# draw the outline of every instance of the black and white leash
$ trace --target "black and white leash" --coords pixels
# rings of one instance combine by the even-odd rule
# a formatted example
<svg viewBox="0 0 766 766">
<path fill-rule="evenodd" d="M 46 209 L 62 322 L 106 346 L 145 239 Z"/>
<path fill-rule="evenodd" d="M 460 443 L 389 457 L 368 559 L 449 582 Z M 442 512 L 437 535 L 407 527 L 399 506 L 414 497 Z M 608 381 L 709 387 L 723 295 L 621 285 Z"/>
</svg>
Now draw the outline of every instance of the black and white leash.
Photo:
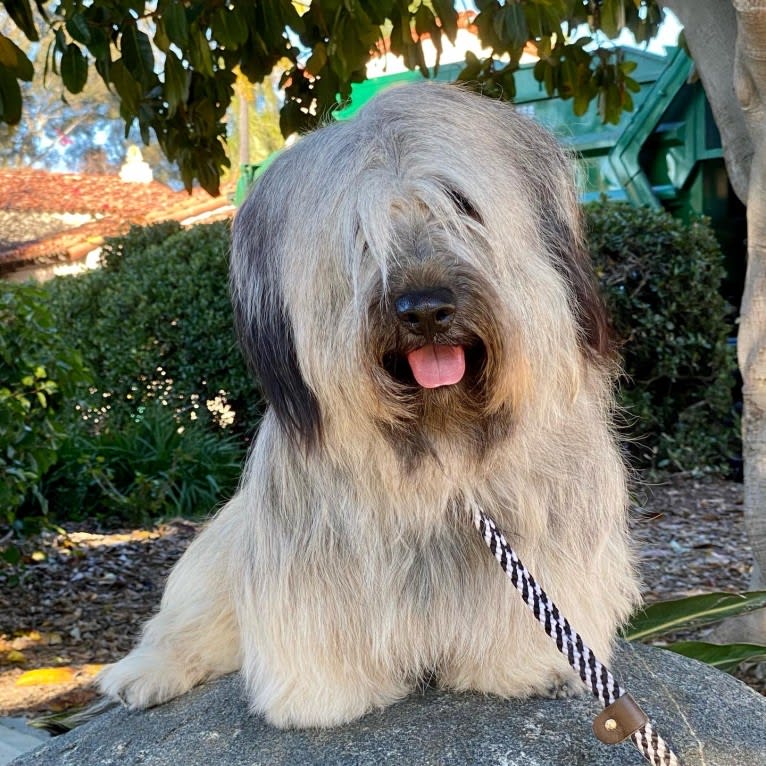
<svg viewBox="0 0 766 766">
<path fill-rule="evenodd" d="M 524 566 L 493 521 L 478 509 L 474 517 L 474 522 L 486 544 L 547 634 L 593 694 L 605 707 L 594 723 L 594 731 L 601 741 L 613 744 L 629 737 L 644 756 L 654 766 L 681 766 L 680 761 L 627 692 L 618 683 L 607 668 L 602 664 L 577 632 L 573 630 L 566 619 Z"/>
</svg>

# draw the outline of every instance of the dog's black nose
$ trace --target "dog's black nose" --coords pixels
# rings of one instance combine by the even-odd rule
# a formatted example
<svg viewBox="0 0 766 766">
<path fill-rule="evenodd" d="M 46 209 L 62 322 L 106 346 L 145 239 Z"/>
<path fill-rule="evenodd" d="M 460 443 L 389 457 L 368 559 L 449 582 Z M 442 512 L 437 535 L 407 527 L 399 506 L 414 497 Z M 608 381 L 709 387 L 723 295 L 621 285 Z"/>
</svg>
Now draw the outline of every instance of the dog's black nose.
<svg viewBox="0 0 766 766">
<path fill-rule="evenodd" d="M 415 291 L 400 295 L 395 301 L 395 305 L 397 316 L 401 324 L 410 332 L 430 338 L 439 332 L 446 332 L 452 323 L 455 312 L 455 301 L 453 292 L 446 288 L 434 288 Z"/>
</svg>

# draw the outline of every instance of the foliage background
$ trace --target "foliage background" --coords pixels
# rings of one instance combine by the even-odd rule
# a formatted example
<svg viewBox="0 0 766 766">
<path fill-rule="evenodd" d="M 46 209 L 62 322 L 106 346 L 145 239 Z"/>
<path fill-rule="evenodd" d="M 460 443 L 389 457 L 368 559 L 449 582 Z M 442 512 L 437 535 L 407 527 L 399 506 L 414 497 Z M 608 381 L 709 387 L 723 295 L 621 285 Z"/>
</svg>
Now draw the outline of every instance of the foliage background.
<svg viewBox="0 0 766 766">
<path fill-rule="evenodd" d="M 228 290 L 229 229 L 226 222 L 184 228 L 170 222 L 131 230 L 126 236 L 110 240 L 105 248 L 103 268 L 77 277 L 60 277 L 38 288 L 3 283 L 0 294 L 3 326 L 0 353 L 2 379 L 11 383 L 0 390 L 0 461 L 12 480 L 4 484 L 3 527 L 19 532 L 33 520 L 91 518 L 136 523 L 163 516 L 207 514 L 233 493 L 249 441 L 263 411 L 263 401 L 237 349 Z M 634 465 L 651 468 L 726 472 L 738 454 L 738 423 L 733 398 L 735 374 L 729 309 L 720 293 L 724 259 L 705 220 L 686 226 L 664 213 L 607 202 L 586 207 L 586 219 L 595 268 L 621 340 L 625 371 L 619 391 L 626 448 Z"/>
<path fill-rule="evenodd" d="M 352 83 L 364 81 L 371 52 L 389 50 L 409 67 L 430 75 L 423 42 L 432 44 L 440 56 L 443 38 L 455 42 L 463 4 L 448 1 L 374 0 L 252 3 L 238 0 L 224 4 L 207 0 L 95 0 L 89 3 L 7 0 L 3 4 L 14 27 L 31 42 L 45 39 L 43 60 L 32 61 L 12 37 L 0 32 L 0 121 L 14 126 L 22 120 L 23 102 L 21 84 L 33 79 L 36 68 L 58 75 L 67 93 L 79 94 L 96 75 L 118 96 L 120 115 L 128 128 L 135 124 L 145 144 L 155 139 L 168 160 L 176 164 L 187 189 L 196 181 L 212 194 L 218 193 L 221 175 L 230 164 L 226 146 L 226 116 L 239 74 L 260 84 L 279 67 L 283 72 L 280 83 L 286 97 L 280 111 L 280 128 L 284 137 L 314 127 L 350 96 Z M 468 58 L 462 79 L 474 79 L 485 92 L 514 97 L 514 76 L 526 46 L 532 43 L 541 58 L 534 74 L 549 94 L 572 100 L 575 114 L 582 114 L 594 100 L 606 122 L 617 122 L 622 111 L 632 109 L 632 94 L 638 87 L 620 51 L 607 41 L 628 28 L 639 43 L 655 36 L 662 14 L 655 0 L 524 0 L 520 2 L 481 0 L 471 21 L 483 47 L 492 51 L 486 59 Z M 588 47 L 593 35 L 604 44 Z"/>
<path fill-rule="evenodd" d="M 732 341 L 734 309 L 725 302 L 720 289 L 726 273 L 720 248 L 705 218 L 687 225 L 664 212 L 634 207 L 626 203 L 608 203 L 586 206 L 588 238 L 596 272 L 608 304 L 621 349 L 624 373 L 619 392 L 629 450 L 638 466 L 675 470 L 711 470 L 724 473 L 737 463 L 740 452 L 739 419 L 733 398 L 737 384 L 735 349 Z"/>
<path fill-rule="evenodd" d="M 46 498 L 41 490 L 40 480 L 58 460 L 58 451 L 67 438 L 66 428 L 67 414 L 76 401 L 81 389 L 90 379 L 79 354 L 60 335 L 52 313 L 47 306 L 45 289 L 30 285 L 13 285 L 0 290 L 0 416 L 0 551 L 4 533 L 23 535 L 37 528 L 44 522 L 48 507 Z M 21 507 L 27 508 L 24 514 L 17 513 Z"/>
</svg>

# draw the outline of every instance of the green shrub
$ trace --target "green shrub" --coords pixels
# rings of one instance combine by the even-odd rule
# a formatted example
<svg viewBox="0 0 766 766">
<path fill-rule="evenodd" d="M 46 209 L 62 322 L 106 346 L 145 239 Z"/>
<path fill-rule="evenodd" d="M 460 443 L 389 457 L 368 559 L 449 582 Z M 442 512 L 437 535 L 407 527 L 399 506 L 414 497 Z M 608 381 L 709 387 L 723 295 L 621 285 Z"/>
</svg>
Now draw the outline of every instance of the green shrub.
<svg viewBox="0 0 766 766">
<path fill-rule="evenodd" d="M 183 230 L 179 222 L 171 220 L 145 226 L 132 226 L 127 235 L 108 239 L 101 252 L 101 265 L 105 271 L 117 271 L 124 265 L 123 260 L 126 256 L 133 256 L 151 247 L 162 244 L 171 237 L 177 234 Z"/>
<path fill-rule="evenodd" d="M 155 401 L 148 404 L 140 414 L 117 429 L 108 427 L 95 435 L 84 432 L 75 435 L 63 445 L 55 468 L 46 478 L 43 488 L 53 508 L 65 513 L 68 520 L 95 518 L 139 524 L 161 517 L 176 516 L 194 517 L 209 513 L 234 493 L 245 453 L 240 439 L 213 430 L 198 421 L 190 421 L 180 427 L 177 416 L 169 407 Z"/>
<path fill-rule="evenodd" d="M 85 416 L 95 433 L 108 422 L 112 429 L 129 421 L 140 408 L 152 400 L 167 402 L 177 414 L 194 412 L 200 420 L 210 419 L 218 427 L 244 434 L 253 430 L 262 412 L 262 402 L 237 346 L 228 291 L 229 226 L 224 222 L 183 229 L 176 223 L 164 223 L 142 228 L 134 226 L 126 236 L 109 240 L 104 249 L 105 268 L 81 276 L 59 278 L 50 284 L 51 304 L 68 343 L 79 350 L 94 372 L 97 385 L 91 392 Z"/>
<path fill-rule="evenodd" d="M 720 285 L 724 275 L 723 256 L 708 224 L 701 220 L 687 225 L 663 212 L 617 203 L 603 203 L 586 206 L 588 236 L 594 262 L 621 344 L 624 372 L 619 399 L 624 408 L 632 450 L 639 465 L 680 471 L 705 467 L 724 471 L 739 449 L 738 423 L 733 411 L 732 390 L 735 383 L 735 358 L 727 339 L 732 332 L 732 310 L 721 296 Z"/>
<path fill-rule="evenodd" d="M 197 515 L 207 513 L 234 491 L 246 449 L 245 435 L 252 431 L 262 411 L 262 403 L 237 347 L 228 292 L 229 225 L 221 223 L 184 229 L 172 222 L 132 228 L 126 236 L 110 239 L 104 249 L 104 268 L 80 276 L 58 278 L 45 285 L 48 303 L 60 331 L 60 342 L 80 352 L 93 373 L 93 382 L 79 399 L 70 401 L 67 440 L 60 445 L 55 464 L 50 464 L 41 489 L 58 519 L 100 518 L 136 523 L 167 515 Z"/>
<path fill-rule="evenodd" d="M 229 225 L 220 223 L 183 229 L 173 222 L 133 230 L 107 243 L 104 269 L 76 277 L 59 278 L 41 288 L 8 285 L 2 290 L 0 356 L 3 386 L 0 390 L 0 468 L 8 478 L 0 487 L 1 519 L 6 526 L 45 512 L 47 503 L 57 519 L 93 516 L 139 521 L 159 515 L 206 513 L 233 490 L 245 448 L 245 436 L 256 427 L 263 405 L 237 348 L 228 293 Z M 736 422 L 732 415 L 733 354 L 727 344 L 730 314 L 718 290 L 723 273 L 721 254 L 708 227 L 702 221 L 687 227 L 667 215 L 616 203 L 587 207 L 590 245 L 622 345 L 625 373 L 620 394 L 636 459 L 643 465 L 674 469 L 721 468 L 737 449 Z"/>
<path fill-rule="evenodd" d="M 47 296 L 44 290 L 38 287 L 2 282 L 0 288 L 0 427 L 0 539 L 24 532 L 40 524 L 47 512 L 47 501 L 39 489 L 40 481 L 57 459 L 59 451 L 66 439 L 65 427 L 66 413 L 74 404 L 78 389 L 91 380 L 79 354 L 62 341 L 52 316 L 46 305 Z M 18 552 L 9 546 L 5 551 L 10 559 Z"/>
</svg>

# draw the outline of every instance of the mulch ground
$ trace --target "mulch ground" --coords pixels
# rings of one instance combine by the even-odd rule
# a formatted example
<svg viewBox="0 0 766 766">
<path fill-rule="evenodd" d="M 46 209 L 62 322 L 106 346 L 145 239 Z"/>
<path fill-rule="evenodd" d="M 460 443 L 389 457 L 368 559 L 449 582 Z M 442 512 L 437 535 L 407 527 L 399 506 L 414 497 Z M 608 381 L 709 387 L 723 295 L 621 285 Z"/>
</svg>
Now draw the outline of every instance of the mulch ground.
<svg viewBox="0 0 766 766">
<path fill-rule="evenodd" d="M 167 573 L 195 535 L 199 525 L 182 519 L 147 530 L 126 530 L 87 532 L 71 528 L 64 534 L 45 533 L 31 543 L 25 568 L 18 571 L 0 570 L 0 715 L 34 715 L 46 711 L 63 711 L 90 701 L 96 696 L 90 682 L 100 666 L 118 659 L 133 647 L 144 621 L 157 609 Z M 735 592 L 747 589 L 751 564 L 750 551 L 743 526 L 742 485 L 721 480 L 674 477 L 661 485 L 643 484 L 636 497 L 632 523 L 641 556 L 641 566 L 646 602 L 718 590 Z M 752 668 L 737 675 L 765 695 L 766 684 Z"/>
</svg>

